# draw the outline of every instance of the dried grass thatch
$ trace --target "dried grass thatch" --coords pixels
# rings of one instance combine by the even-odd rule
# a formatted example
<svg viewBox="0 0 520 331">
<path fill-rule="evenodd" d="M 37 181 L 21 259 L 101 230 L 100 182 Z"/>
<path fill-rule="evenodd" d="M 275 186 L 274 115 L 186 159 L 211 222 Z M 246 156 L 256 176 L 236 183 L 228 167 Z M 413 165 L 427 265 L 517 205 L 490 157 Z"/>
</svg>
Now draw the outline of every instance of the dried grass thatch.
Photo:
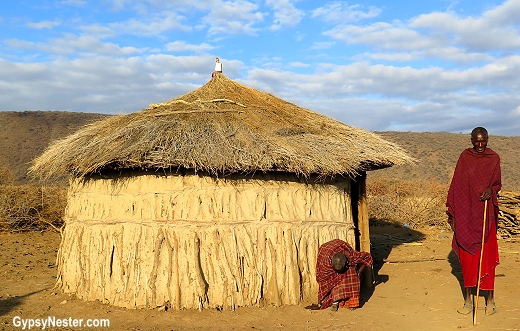
<svg viewBox="0 0 520 331">
<path fill-rule="evenodd" d="M 66 173 L 79 177 L 109 169 L 149 169 L 154 170 L 180 167 L 206 171 L 217 174 L 224 173 L 267 171 L 284 171 L 306 176 L 314 174 L 324 177 L 338 175 L 354 176 L 363 171 L 378 169 L 414 161 L 404 150 L 372 133 L 349 126 L 315 112 L 302 108 L 269 94 L 243 85 L 229 79 L 217 72 L 207 84 L 194 91 L 162 104 L 154 104 L 138 113 L 114 116 L 87 126 L 72 135 L 54 143 L 39 157 L 35 159 L 29 173 L 43 179 Z"/>
</svg>

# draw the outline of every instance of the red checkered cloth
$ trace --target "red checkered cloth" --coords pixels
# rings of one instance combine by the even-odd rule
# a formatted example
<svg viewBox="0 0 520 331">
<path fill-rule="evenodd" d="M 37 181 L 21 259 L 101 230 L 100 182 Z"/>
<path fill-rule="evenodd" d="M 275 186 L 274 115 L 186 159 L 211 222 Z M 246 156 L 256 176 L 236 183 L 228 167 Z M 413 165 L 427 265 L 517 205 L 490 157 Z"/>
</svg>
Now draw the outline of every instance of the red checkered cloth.
<svg viewBox="0 0 520 331">
<path fill-rule="evenodd" d="M 488 202 L 487 218 L 486 223 L 485 242 L 487 241 L 492 230 L 496 231 L 498 215 L 498 205 L 497 194 L 501 187 L 501 180 L 500 157 L 488 147 L 484 152 L 479 153 L 471 147 L 462 152 L 457 163 L 448 194 L 446 206 L 448 207 L 447 213 L 454 219 L 454 233 L 453 248 L 456 253 L 461 248 L 474 255 L 480 250 L 482 238 L 482 234 L 484 203 L 480 201 L 481 194 L 488 188 L 492 188 L 492 197 Z"/>
<path fill-rule="evenodd" d="M 352 297 L 359 297 L 360 289 L 360 280 L 355 268 L 361 263 L 368 267 L 372 265 L 373 261 L 371 255 L 366 252 L 360 252 L 356 251 L 347 243 L 339 239 L 335 239 L 320 246 L 318 253 L 316 269 L 316 279 L 319 285 L 318 303 L 321 303 L 321 310 L 331 306 L 333 302 L 346 300 Z M 334 271 L 331 264 L 331 260 L 334 254 L 339 252 L 344 253 L 349 262 L 349 266 L 348 270 L 341 274 Z"/>
</svg>

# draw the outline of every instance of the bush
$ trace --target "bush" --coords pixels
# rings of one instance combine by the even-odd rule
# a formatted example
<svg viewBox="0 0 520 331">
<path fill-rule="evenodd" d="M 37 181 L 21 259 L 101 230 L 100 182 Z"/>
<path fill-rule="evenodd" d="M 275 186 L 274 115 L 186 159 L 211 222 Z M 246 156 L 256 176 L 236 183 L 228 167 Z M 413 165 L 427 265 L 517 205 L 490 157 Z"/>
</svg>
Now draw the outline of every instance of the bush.
<svg viewBox="0 0 520 331">
<path fill-rule="evenodd" d="M 14 183 L 14 176 L 10 170 L 6 167 L 4 166 L 0 166 L 0 186 L 3 185 L 9 185 Z"/>
<path fill-rule="evenodd" d="M 58 186 L 44 187 L 32 184 L 18 185 L 14 184 L 9 173 L 0 168 L 0 230 L 5 231 L 17 231 L 44 230 L 50 227 L 58 229 L 62 226 L 64 210 L 66 205 L 66 186 Z"/>
<path fill-rule="evenodd" d="M 383 222 L 401 226 L 408 224 L 411 228 L 415 228 L 429 226 L 446 226 L 446 208 L 445 206 L 448 188 L 447 184 L 440 184 L 435 180 L 409 180 L 369 179 L 367 182 L 367 194 L 369 217 L 372 222 Z"/>
</svg>

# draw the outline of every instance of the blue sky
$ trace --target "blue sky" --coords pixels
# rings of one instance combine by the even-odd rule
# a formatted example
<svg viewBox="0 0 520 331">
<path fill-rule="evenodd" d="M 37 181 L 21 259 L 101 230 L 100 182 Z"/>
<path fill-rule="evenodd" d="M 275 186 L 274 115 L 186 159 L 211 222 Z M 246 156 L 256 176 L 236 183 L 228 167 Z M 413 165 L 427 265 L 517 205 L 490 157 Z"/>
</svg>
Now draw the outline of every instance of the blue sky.
<svg viewBox="0 0 520 331">
<path fill-rule="evenodd" d="M 216 55 L 221 59 L 225 75 L 244 84 L 273 94 L 351 125 L 373 131 L 425 131 L 469 132 L 474 126 L 485 126 L 494 135 L 520 135 L 520 0 L 495 1 L 489 0 L 367 1 L 253 0 L 101 0 L 97 1 L 75 0 L 4 1 L 0 10 L 0 110 L 52 110 L 122 114 L 138 111 L 153 103 L 160 103 L 200 87 L 210 79 Z"/>
</svg>

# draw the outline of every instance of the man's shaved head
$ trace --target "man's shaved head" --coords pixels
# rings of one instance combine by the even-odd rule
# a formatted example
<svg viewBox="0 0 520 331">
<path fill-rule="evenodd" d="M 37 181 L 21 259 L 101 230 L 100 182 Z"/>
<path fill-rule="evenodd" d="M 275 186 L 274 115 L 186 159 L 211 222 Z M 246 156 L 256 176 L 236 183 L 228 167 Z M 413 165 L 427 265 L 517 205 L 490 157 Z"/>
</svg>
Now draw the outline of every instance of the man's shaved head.
<svg viewBox="0 0 520 331">
<path fill-rule="evenodd" d="M 481 134 L 486 138 L 488 138 L 488 131 L 483 127 L 477 127 L 472 130 L 471 135 L 472 138 L 476 137 L 477 134 Z"/>
<path fill-rule="evenodd" d="M 334 254 L 331 260 L 331 263 L 333 270 L 339 273 L 343 273 L 348 267 L 347 260 L 347 258 L 343 253 L 339 252 Z"/>
</svg>

